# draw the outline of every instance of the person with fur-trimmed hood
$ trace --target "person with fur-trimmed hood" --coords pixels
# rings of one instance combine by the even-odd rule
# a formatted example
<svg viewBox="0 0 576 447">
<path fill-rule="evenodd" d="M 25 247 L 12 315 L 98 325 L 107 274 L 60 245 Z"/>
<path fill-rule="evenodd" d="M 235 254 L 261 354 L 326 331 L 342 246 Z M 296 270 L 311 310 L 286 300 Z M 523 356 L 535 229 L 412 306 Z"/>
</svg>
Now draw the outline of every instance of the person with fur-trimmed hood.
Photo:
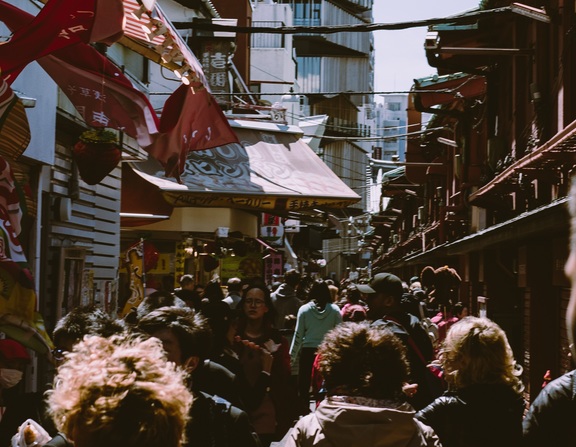
<svg viewBox="0 0 576 447">
<path fill-rule="evenodd" d="M 328 395 L 319 405 L 315 412 L 301 418 L 283 440 L 284 447 L 401 447 L 441 446 L 433 430 L 416 420 L 414 410 L 405 400 L 403 386 L 408 376 L 408 366 L 405 349 L 401 341 L 388 329 L 382 326 L 370 326 L 364 323 L 346 322 L 329 331 L 319 349 L 319 365 Z"/>
</svg>

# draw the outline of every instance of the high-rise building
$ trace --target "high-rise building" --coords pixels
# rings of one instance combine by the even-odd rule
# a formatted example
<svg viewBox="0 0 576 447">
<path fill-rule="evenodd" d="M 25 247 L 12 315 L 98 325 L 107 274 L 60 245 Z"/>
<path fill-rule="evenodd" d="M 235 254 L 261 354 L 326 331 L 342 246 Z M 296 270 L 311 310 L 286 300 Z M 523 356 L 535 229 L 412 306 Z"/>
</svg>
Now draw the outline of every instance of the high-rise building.
<svg viewBox="0 0 576 447">
<path fill-rule="evenodd" d="M 372 157 L 381 160 L 386 160 L 390 161 L 397 157 L 398 161 L 405 161 L 406 139 L 401 136 L 418 129 L 409 129 L 407 126 L 407 118 L 408 94 L 388 94 L 383 96 L 383 102 L 376 105 L 375 116 L 376 128 L 373 132 L 384 138 L 377 143 L 378 153 L 379 157 Z"/>
<path fill-rule="evenodd" d="M 318 153 L 327 165 L 349 186 L 361 196 L 362 200 L 347 210 L 348 214 L 360 216 L 368 209 L 369 191 L 366 187 L 366 175 L 373 142 L 361 140 L 372 135 L 367 105 L 373 103 L 374 75 L 374 47 L 372 32 L 345 32 L 321 34 L 311 31 L 294 34 L 293 45 L 296 55 L 298 79 L 302 95 L 306 97 L 304 115 L 327 115 L 328 119 L 324 135 L 318 149 Z M 281 0 L 277 3 L 290 4 L 294 15 L 293 22 L 294 26 L 338 26 L 367 24 L 372 23 L 372 0 Z M 358 252 L 357 234 L 351 237 L 345 233 L 342 238 L 325 241 L 324 254 L 328 262 L 326 272 L 334 272 L 337 277 L 341 276 L 345 268 L 362 265 Z"/>
</svg>

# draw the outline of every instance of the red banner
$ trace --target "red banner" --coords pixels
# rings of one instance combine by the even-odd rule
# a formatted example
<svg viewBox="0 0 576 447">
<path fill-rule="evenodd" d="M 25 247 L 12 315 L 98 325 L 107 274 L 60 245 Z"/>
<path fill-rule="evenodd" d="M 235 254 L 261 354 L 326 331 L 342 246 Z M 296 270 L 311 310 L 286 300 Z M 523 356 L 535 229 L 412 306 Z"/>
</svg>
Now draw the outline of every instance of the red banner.
<svg viewBox="0 0 576 447">
<path fill-rule="evenodd" d="M 50 0 L 35 17 L 31 16 L 31 20 L 17 27 L 9 41 L 0 46 L 0 67 L 4 78 L 10 83 L 15 79 L 23 68 L 31 62 L 36 60 L 59 49 L 81 42 L 88 43 L 98 41 L 111 44 L 121 37 L 124 16 L 122 0 Z M 0 0 L 0 12 L 2 20 L 10 27 L 11 15 L 19 16 L 20 10 Z"/>
<path fill-rule="evenodd" d="M 147 148 L 148 152 L 164 165 L 167 176 L 173 176 L 178 179 L 184 168 L 187 154 L 192 151 L 204 150 L 231 143 L 238 143 L 238 139 L 228 122 L 221 109 L 209 92 L 202 85 L 188 86 L 183 84 L 169 97 L 164 106 L 160 121 L 160 135 L 152 147 Z"/>
</svg>

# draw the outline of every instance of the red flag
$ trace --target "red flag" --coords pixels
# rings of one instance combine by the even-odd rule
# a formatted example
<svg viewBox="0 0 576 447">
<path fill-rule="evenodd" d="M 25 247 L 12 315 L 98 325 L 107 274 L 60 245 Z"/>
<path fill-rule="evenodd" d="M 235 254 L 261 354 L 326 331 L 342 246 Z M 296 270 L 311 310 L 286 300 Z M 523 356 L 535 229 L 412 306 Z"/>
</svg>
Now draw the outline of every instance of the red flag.
<svg viewBox="0 0 576 447">
<path fill-rule="evenodd" d="M 119 39 L 122 35 L 124 15 L 122 0 L 50 0 L 35 17 L 14 29 L 9 24 L 12 15 L 18 15 L 19 9 L 0 0 L 0 12 L 3 20 L 14 33 L 9 41 L 0 46 L 0 66 L 2 74 L 10 84 L 27 64 L 56 50 L 81 42 L 85 43 L 98 41 L 110 44 Z"/>
<path fill-rule="evenodd" d="M 60 87 L 73 104 L 88 125 L 97 128 L 105 127 L 121 130 L 136 139 L 139 145 L 144 148 L 151 145 L 158 130 L 158 119 L 147 97 L 140 91 L 132 86 L 130 82 L 115 65 L 88 45 L 79 44 L 43 58 L 38 61 L 41 66 Z M 100 65 L 99 70 L 95 65 Z"/>
<path fill-rule="evenodd" d="M 132 85 L 129 79 L 111 62 L 91 46 L 83 43 L 79 43 L 39 59 L 39 63 L 60 87 L 74 105 L 86 122 L 93 127 L 106 127 L 118 129 L 137 139 L 139 145 L 145 147 L 151 145 L 158 126 L 158 119 L 147 97 Z M 20 28 L 33 19 L 33 16 L 0 0 L 0 17 L 12 31 Z"/>
<path fill-rule="evenodd" d="M 167 176 L 173 176 L 178 179 L 183 171 L 187 154 L 191 151 L 203 150 L 231 143 L 238 143 L 238 139 L 216 101 L 204 87 L 200 84 L 189 86 L 183 84 L 169 97 L 164 106 L 160 121 L 160 134 L 152 146 L 145 149 L 163 164 Z"/>
</svg>

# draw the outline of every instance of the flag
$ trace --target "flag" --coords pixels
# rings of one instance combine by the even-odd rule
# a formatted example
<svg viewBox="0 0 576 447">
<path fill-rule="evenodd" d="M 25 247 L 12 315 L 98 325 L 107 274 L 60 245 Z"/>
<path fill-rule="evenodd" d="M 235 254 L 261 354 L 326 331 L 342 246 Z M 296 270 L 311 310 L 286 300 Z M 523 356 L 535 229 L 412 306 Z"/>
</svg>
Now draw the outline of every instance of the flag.
<svg viewBox="0 0 576 447">
<path fill-rule="evenodd" d="M 113 128 L 124 132 L 135 139 L 141 147 L 145 148 L 151 145 L 158 131 L 158 119 L 146 95 L 134 87 L 129 80 L 112 62 L 88 45 L 79 44 L 54 53 L 39 60 L 38 63 L 59 86 L 88 125 L 95 128 Z"/>
<path fill-rule="evenodd" d="M 13 32 L 12 39 L 0 46 L 0 67 L 7 82 L 12 83 L 23 68 L 31 62 L 62 48 L 81 42 L 102 42 L 110 45 L 122 36 L 124 16 L 122 0 L 49 0 L 37 15 L 14 29 L 10 24 L 13 15 L 19 16 L 20 10 L 4 1 L 0 1 L 0 17 Z"/>
<path fill-rule="evenodd" d="M 59 86 L 89 125 L 93 127 L 107 127 L 121 130 L 137 140 L 138 144 L 143 147 L 151 145 L 155 134 L 158 130 L 158 119 L 146 95 L 134 87 L 129 79 L 111 62 L 90 45 L 81 43 L 59 50 L 37 61 Z M 33 16 L 0 0 L 0 19 L 13 31 L 23 26 L 33 18 Z"/>
<path fill-rule="evenodd" d="M 190 151 L 204 150 L 231 143 L 239 143 L 238 139 L 218 104 L 202 84 L 188 85 L 183 84 L 166 100 L 160 119 L 160 133 L 151 147 L 145 148 L 149 153 L 163 164 L 167 176 L 173 176 L 179 180 L 184 168 L 187 155 Z"/>
</svg>

